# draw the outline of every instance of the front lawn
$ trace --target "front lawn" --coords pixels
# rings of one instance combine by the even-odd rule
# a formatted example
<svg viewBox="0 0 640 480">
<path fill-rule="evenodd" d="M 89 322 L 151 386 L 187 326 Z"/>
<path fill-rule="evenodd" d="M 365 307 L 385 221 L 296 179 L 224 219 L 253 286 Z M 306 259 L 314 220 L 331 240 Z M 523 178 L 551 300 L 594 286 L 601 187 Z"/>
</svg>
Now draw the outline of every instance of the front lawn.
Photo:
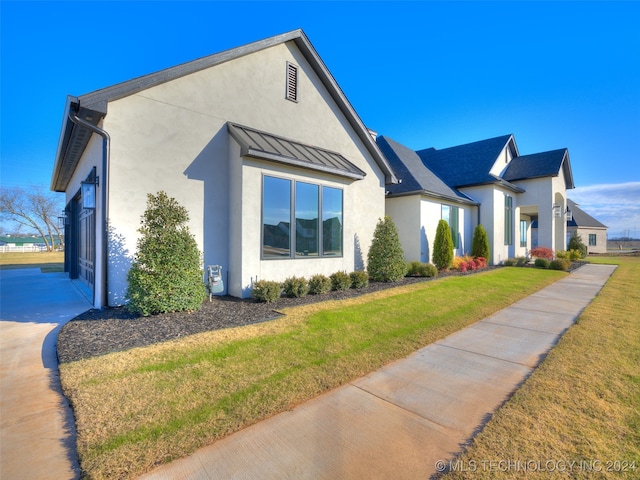
<svg viewBox="0 0 640 480">
<path fill-rule="evenodd" d="M 224 436 L 377 369 L 451 333 L 489 315 L 563 277 L 567 273 L 535 269 L 503 268 L 469 276 L 453 277 L 387 290 L 339 302 L 325 302 L 288 309 L 286 317 L 260 324 L 199 334 L 173 341 L 60 365 L 63 389 L 73 406 L 77 424 L 78 448 L 82 470 L 92 478 L 130 478 L 189 453 Z"/>
</svg>

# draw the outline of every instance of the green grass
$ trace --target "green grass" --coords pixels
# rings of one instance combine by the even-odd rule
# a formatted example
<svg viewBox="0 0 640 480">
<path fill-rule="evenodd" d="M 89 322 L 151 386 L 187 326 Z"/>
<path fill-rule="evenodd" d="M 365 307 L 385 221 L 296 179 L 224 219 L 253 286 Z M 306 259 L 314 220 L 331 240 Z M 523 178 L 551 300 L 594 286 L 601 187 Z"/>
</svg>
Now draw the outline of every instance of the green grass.
<svg viewBox="0 0 640 480">
<path fill-rule="evenodd" d="M 464 479 L 551 478 L 579 478 L 630 479 L 640 478 L 640 315 L 640 257 L 589 257 L 593 263 L 617 264 L 618 268 L 599 294 L 538 368 L 508 402 L 499 409 L 467 451 L 453 463 L 459 469 L 444 476 L 445 480 Z M 504 468 L 502 472 L 498 465 L 526 465 L 530 460 L 546 467 L 535 473 Z M 564 465 L 567 472 L 546 471 L 558 465 Z M 475 471 L 469 471 L 472 465 L 476 466 Z"/>
<path fill-rule="evenodd" d="M 79 454 L 83 470 L 92 478 L 126 478 L 136 476 L 160 464 L 185 455 L 224 436 L 377 369 L 484 317 L 563 277 L 566 273 L 533 269 L 504 268 L 470 276 L 446 278 L 412 286 L 393 289 L 341 302 L 328 302 L 288 310 L 285 318 L 263 324 L 196 335 L 180 340 L 72 363 L 60 366 L 63 389 L 73 404 L 77 425 Z"/>
<path fill-rule="evenodd" d="M 26 253 L 14 252 L 8 252 L 6 253 L 0 253 L 0 270 L 5 269 L 34 268 L 40 268 L 43 273 L 62 272 L 64 265 L 64 252 L 30 252 Z"/>
</svg>

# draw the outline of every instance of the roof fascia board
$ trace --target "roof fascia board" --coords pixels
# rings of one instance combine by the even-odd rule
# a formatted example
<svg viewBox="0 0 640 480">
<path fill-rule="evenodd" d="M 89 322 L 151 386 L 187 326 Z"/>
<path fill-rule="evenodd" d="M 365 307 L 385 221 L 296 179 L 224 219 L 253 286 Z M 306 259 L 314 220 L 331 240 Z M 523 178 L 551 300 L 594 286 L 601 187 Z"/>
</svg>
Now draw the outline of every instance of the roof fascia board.
<svg viewBox="0 0 640 480">
<path fill-rule="evenodd" d="M 397 184 L 398 180 L 391 167 L 370 133 L 351 104 L 331 73 L 324 63 L 306 35 L 302 30 L 299 30 L 300 35 L 294 39 L 295 43 L 309 62 L 334 100 L 345 114 L 349 122 L 356 133 L 385 175 L 385 184 Z"/>
<path fill-rule="evenodd" d="M 174 80 L 219 64 L 254 53 L 267 48 L 301 37 L 303 33 L 300 29 L 230 49 L 155 72 L 123 82 L 80 96 L 79 101 L 82 106 L 106 115 L 108 102 L 116 100 L 164 83 Z"/>
<path fill-rule="evenodd" d="M 55 191 L 65 191 L 58 189 L 57 185 L 60 172 L 62 165 L 63 159 L 66 155 L 66 151 L 68 147 L 68 143 L 71 136 L 71 131 L 73 125 L 69 118 L 72 103 L 77 100 L 75 97 L 67 96 L 62 121 L 61 129 L 55 160 L 54 167 L 50 183 L 50 190 Z"/>
<path fill-rule="evenodd" d="M 407 196 L 417 195 L 426 196 L 434 198 L 441 200 L 446 200 L 452 202 L 473 206 L 478 206 L 481 204 L 471 199 L 466 199 L 458 197 L 452 197 L 440 194 L 425 190 L 415 190 L 407 192 L 395 193 L 388 194 L 386 198 L 393 198 Z"/>
<path fill-rule="evenodd" d="M 364 179 L 364 175 L 360 175 L 342 170 L 305 162 L 291 157 L 284 157 L 259 150 L 256 150 L 249 147 L 243 155 L 245 156 L 263 160 L 268 160 L 287 165 L 291 165 L 306 169 L 324 172 L 356 180 L 360 180 Z"/>
</svg>

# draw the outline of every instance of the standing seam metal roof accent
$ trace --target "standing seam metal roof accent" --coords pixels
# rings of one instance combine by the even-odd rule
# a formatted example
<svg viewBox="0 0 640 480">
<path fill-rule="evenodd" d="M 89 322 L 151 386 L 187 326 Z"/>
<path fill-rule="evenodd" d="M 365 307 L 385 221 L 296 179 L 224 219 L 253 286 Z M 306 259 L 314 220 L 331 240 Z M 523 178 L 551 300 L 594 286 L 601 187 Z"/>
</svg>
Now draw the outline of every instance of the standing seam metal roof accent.
<svg viewBox="0 0 640 480">
<path fill-rule="evenodd" d="M 288 139 L 272 134 L 234 123 L 228 122 L 227 127 L 229 134 L 241 145 L 241 155 L 249 156 L 307 168 L 357 180 L 363 179 L 367 174 L 350 162 L 342 155 L 319 147 L 303 144 L 297 141 Z"/>
</svg>

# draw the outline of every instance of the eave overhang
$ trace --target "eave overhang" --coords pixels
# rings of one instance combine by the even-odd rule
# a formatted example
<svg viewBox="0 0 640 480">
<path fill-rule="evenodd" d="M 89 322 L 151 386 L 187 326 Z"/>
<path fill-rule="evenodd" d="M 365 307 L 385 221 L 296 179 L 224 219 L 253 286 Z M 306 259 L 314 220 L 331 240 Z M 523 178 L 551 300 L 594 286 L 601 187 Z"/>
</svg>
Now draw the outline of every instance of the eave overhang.
<svg viewBox="0 0 640 480">
<path fill-rule="evenodd" d="M 109 102 L 132 95 L 152 87 L 279 44 L 292 41 L 303 54 L 331 96 L 345 116 L 350 125 L 384 175 L 386 184 L 394 184 L 398 181 L 392 169 L 365 126 L 303 31 L 299 29 L 228 50 L 124 82 L 77 97 L 68 96 L 50 188 L 55 191 L 65 191 L 76 167 L 91 137 L 90 130 L 74 124 L 68 117 L 69 111 L 73 111 L 80 117 L 96 125 L 107 115 Z"/>
</svg>

